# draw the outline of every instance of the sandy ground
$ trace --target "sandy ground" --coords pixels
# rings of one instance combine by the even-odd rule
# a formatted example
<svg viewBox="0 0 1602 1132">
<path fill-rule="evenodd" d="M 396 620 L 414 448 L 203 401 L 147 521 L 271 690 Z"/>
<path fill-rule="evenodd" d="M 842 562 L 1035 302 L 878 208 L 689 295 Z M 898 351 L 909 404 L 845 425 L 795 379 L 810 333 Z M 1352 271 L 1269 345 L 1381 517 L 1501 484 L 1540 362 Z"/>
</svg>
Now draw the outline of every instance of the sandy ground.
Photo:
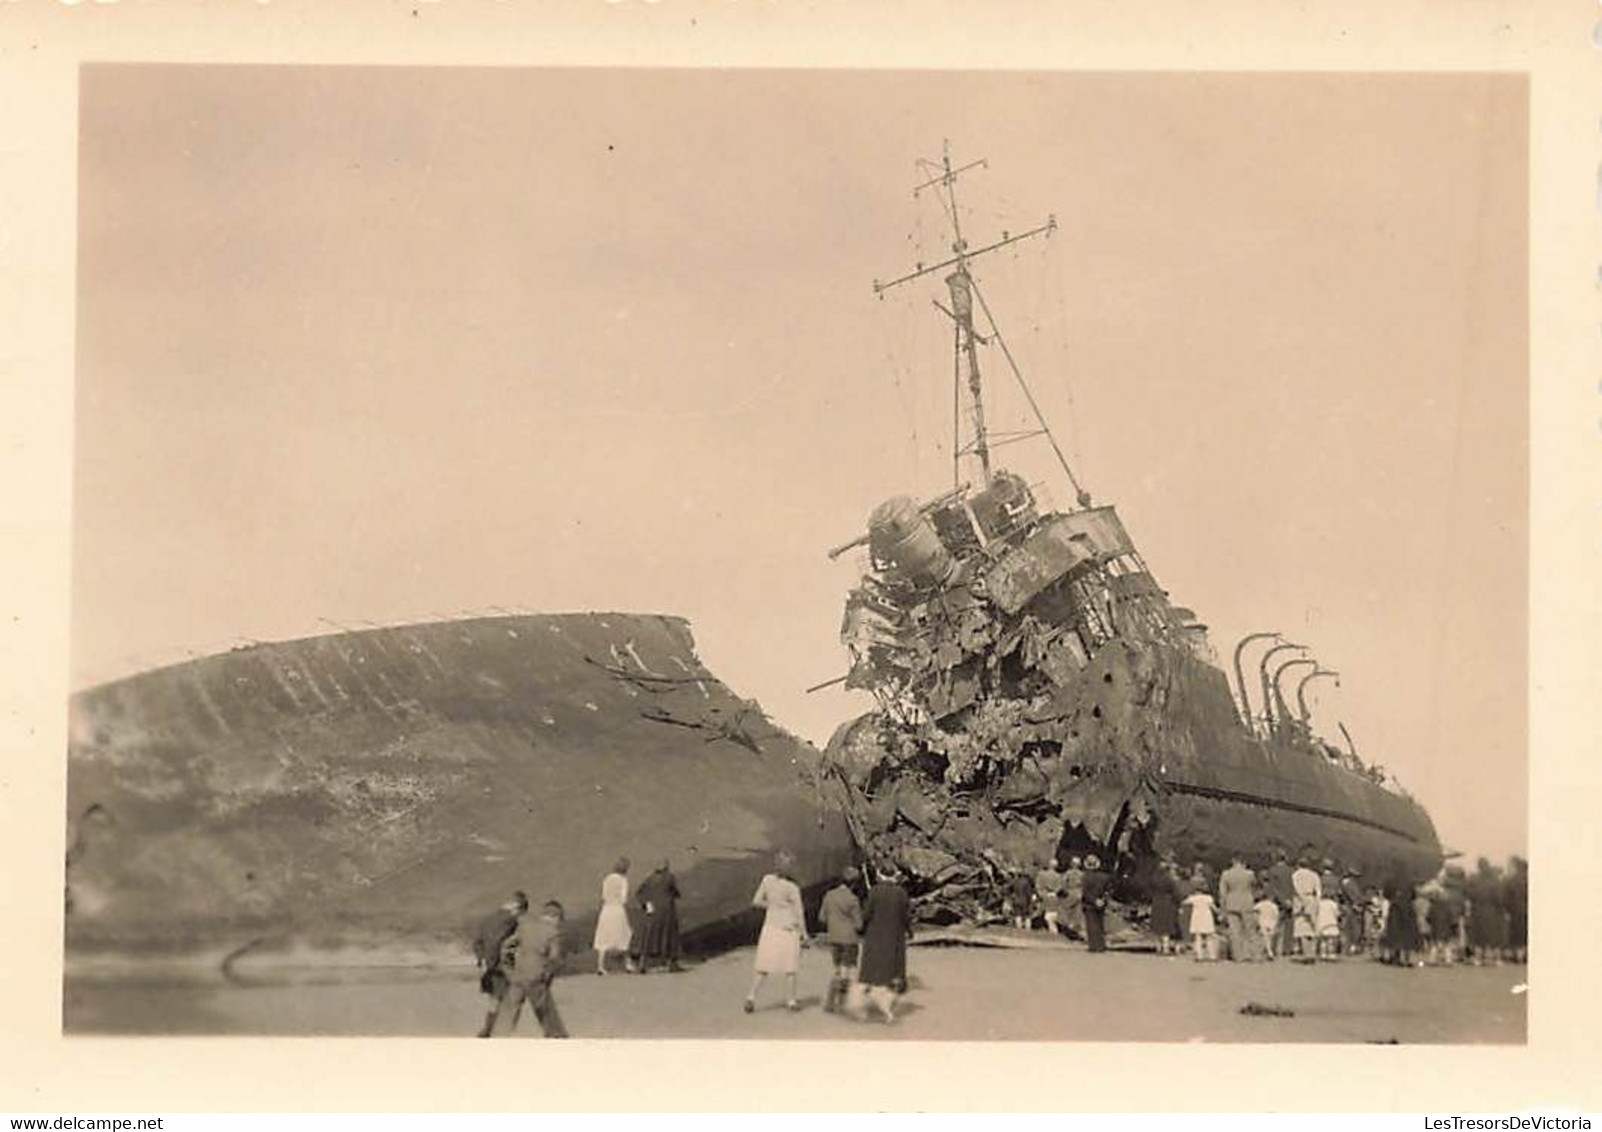
<svg viewBox="0 0 1602 1132">
<path fill-rule="evenodd" d="M 800 981 L 801 1013 L 783 1010 L 783 987 L 769 983 L 753 1016 L 740 1010 L 750 975 L 750 950 L 722 954 L 674 975 L 571 975 L 556 982 L 556 998 L 571 1033 L 578 1038 L 758 1038 L 884 1040 L 1091 1040 L 1251 1042 L 1521 1043 L 1526 1034 L 1525 968 L 1397 969 L 1358 959 L 1318 965 L 1198 963 L 1137 952 L 919 947 L 910 956 L 911 987 L 897 1025 L 853 1022 L 820 1010 L 830 970 L 826 951 L 805 952 Z M 262 985 L 73 978 L 66 984 L 64 1022 L 67 1033 L 466 1036 L 477 1030 L 485 1005 L 469 972 L 370 971 L 279 973 Z M 1238 1013 L 1249 1002 L 1294 1011 L 1294 1017 L 1256 1017 Z M 529 1018 L 521 1032 L 535 1035 Z"/>
</svg>

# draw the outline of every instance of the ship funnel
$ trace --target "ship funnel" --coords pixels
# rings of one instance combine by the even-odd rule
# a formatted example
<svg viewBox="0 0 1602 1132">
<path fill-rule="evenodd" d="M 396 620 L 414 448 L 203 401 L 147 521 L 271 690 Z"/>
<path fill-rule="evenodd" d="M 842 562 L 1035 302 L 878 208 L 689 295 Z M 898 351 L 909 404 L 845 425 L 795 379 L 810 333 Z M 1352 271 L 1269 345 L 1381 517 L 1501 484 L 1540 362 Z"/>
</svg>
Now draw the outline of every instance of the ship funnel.
<svg viewBox="0 0 1602 1132">
<path fill-rule="evenodd" d="M 876 507 L 869 518 L 869 546 L 874 558 L 889 565 L 911 581 L 944 584 L 956 573 L 956 564 L 938 536 L 933 525 L 914 500 L 906 496 L 895 496 Z"/>
</svg>

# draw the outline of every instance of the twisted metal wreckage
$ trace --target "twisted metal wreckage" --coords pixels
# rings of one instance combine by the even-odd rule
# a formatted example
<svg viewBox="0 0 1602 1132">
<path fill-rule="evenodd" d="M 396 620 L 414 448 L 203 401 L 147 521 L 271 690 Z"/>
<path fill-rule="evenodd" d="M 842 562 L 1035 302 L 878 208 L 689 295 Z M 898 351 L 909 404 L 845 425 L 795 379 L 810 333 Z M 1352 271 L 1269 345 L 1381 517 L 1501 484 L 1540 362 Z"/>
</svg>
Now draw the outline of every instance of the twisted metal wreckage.
<svg viewBox="0 0 1602 1132">
<path fill-rule="evenodd" d="M 1096 851 L 1114 863 L 1122 892 L 1138 895 L 1142 875 L 1163 854 L 1221 864 L 1231 855 L 1313 854 L 1369 876 L 1430 876 L 1440 864 L 1440 847 L 1428 816 L 1413 799 L 1383 788 L 1376 772 L 1315 736 L 1307 720 L 1283 710 L 1264 735 L 1236 702 L 1194 612 L 1169 603 L 1112 506 L 1093 506 L 1054 440 L 968 266 L 975 255 L 1055 229 L 1055 222 L 971 251 L 957 223 L 954 170 L 948 155 L 920 189 L 943 189 L 955 234 L 951 258 L 874 288 L 883 290 L 942 271 L 951 304 L 934 303 L 955 325 L 956 370 L 971 396 L 969 439 L 953 438 L 958 461 L 977 463 L 977 480 L 922 503 L 901 495 L 873 510 L 866 534 L 830 551 L 831 559 L 866 544 L 868 567 L 847 600 L 841 637 L 852 659 L 845 686 L 871 691 L 878 709 L 840 727 L 828 744 L 821 770 L 862 852 L 904 870 L 923 919 L 982 922 L 1000 915 L 1005 878 L 1078 851 Z M 991 445 L 1034 436 L 1048 440 L 1077 495 L 1075 509 L 1045 512 L 1022 477 L 990 466 Z M 1038 430 L 1017 434 L 986 433 L 978 348 L 997 346 L 1036 415 Z M 975 304 L 988 320 L 983 334 L 974 325 Z"/>
</svg>

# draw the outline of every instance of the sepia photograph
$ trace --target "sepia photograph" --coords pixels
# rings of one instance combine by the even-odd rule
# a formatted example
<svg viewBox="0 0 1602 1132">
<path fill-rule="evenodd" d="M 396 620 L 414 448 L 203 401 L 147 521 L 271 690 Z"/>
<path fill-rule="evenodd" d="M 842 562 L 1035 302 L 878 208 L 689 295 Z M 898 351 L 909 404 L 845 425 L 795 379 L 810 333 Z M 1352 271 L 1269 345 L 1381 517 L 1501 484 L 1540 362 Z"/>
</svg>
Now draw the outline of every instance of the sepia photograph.
<svg viewBox="0 0 1602 1132">
<path fill-rule="evenodd" d="M 70 638 L 61 1025 L 65 1035 L 1511 1045 L 1527 1042 L 1529 932 L 1530 84 L 1526 74 L 261 65 L 89 62 L 79 70 Z"/>
</svg>

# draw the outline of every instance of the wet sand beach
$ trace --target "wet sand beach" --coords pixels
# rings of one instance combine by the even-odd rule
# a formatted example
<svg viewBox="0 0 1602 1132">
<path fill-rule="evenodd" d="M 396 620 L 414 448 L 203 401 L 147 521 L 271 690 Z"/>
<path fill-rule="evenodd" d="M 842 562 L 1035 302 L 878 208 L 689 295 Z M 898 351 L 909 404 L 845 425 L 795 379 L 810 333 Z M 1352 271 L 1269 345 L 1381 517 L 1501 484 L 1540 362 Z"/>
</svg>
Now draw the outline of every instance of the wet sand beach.
<svg viewBox="0 0 1602 1132">
<path fill-rule="evenodd" d="M 750 948 L 716 956 L 676 974 L 573 974 L 558 980 L 554 993 L 574 1038 L 722 1038 L 832 1040 L 1090 1040 L 1185 1042 L 1521 1043 L 1526 1040 L 1525 967 L 1396 969 L 1361 959 L 1315 965 L 1205 963 L 1127 950 L 1094 955 L 1082 950 L 918 946 L 909 957 L 911 987 L 896 1025 L 853 1022 L 820 1009 L 829 976 L 828 952 L 816 948 L 803 953 L 799 1014 L 783 1009 L 783 984 L 770 979 L 753 1016 L 740 1012 L 752 968 Z M 471 970 L 370 969 L 275 971 L 255 983 L 98 976 L 70 977 L 65 988 L 64 1029 L 69 1034 L 471 1036 L 482 1020 L 484 1003 Z M 1248 1003 L 1295 1012 L 1292 1017 L 1241 1015 Z M 536 1036 L 531 1018 L 524 1018 L 521 1034 Z"/>
</svg>

